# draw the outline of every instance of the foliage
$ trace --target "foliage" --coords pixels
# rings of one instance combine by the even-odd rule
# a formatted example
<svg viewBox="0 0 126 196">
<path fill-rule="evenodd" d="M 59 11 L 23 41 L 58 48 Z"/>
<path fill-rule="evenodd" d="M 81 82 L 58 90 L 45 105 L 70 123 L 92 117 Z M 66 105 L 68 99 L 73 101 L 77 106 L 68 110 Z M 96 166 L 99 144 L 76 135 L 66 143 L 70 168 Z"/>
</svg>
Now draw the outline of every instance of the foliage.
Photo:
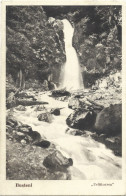
<svg viewBox="0 0 126 196">
<path fill-rule="evenodd" d="M 78 54 L 80 61 L 82 67 L 85 66 L 87 70 L 93 72 L 93 69 L 97 74 L 97 72 L 102 73 L 114 69 L 112 68 L 121 69 L 121 7 L 119 6 L 94 6 L 92 13 L 85 15 L 79 22 L 75 23 L 75 30 L 73 42 Z"/>
<path fill-rule="evenodd" d="M 8 6 L 7 9 L 7 73 L 11 73 L 16 81 L 18 71 L 21 69 L 24 74 L 25 72 L 26 79 L 32 78 L 36 78 L 42 81 L 46 78 L 46 80 L 51 71 L 53 66 L 58 66 L 62 65 L 65 59 L 64 50 L 62 42 L 63 42 L 63 38 L 61 35 L 61 29 L 58 25 L 54 28 L 52 24 L 48 20 L 47 16 L 43 10 L 42 6 Z"/>
</svg>

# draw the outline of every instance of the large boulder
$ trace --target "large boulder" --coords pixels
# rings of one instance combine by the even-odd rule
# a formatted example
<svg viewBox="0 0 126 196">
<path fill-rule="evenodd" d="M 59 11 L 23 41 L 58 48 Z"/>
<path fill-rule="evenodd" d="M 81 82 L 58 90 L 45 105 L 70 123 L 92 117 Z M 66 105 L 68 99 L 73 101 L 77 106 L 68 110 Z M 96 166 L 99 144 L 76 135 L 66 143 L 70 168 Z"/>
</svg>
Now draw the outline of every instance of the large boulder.
<svg viewBox="0 0 126 196">
<path fill-rule="evenodd" d="M 34 145 L 44 148 L 48 148 L 50 146 L 50 142 L 47 140 L 43 140 L 39 142 L 35 142 Z"/>
<path fill-rule="evenodd" d="M 40 114 L 37 116 L 37 117 L 39 121 L 42 121 L 51 123 L 52 121 L 52 114 L 48 112 L 44 112 Z"/>
<path fill-rule="evenodd" d="M 76 110 L 76 109 L 79 110 L 86 109 L 84 110 L 92 111 L 92 110 L 96 112 L 96 113 L 100 111 L 105 107 L 101 105 L 88 98 L 88 96 L 86 96 L 83 98 L 72 97 L 69 99 L 68 106 L 70 108 Z"/>
<path fill-rule="evenodd" d="M 23 124 L 17 128 L 17 131 L 27 134 L 30 134 L 32 131 L 32 127 L 26 124 Z"/>
<path fill-rule="evenodd" d="M 68 167 L 73 165 L 73 160 L 71 158 L 67 158 L 62 155 L 61 152 L 57 151 L 54 152 L 46 157 L 43 162 L 43 165 L 47 168 L 54 171 L 63 171 L 67 169 Z"/>
<path fill-rule="evenodd" d="M 83 130 L 92 128 L 93 124 L 94 125 L 96 117 L 96 113 L 94 111 L 78 110 L 74 112 L 75 113 L 70 114 L 66 120 L 67 125 L 72 128 Z"/>
<path fill-rule="evenodd" d="M 70 92 L 69 92 L 64 89 L 60 89 L 62 90 L 56 90 L 52 91 L 52 96 L 55 97 L 69 96 L 71 95 Z"/>
<path fill-rule="evenodd" d="M 98 114 L 96 118 L 95 126 L 93 127 L 95 127 L 95 131 L 100 134 L 103 133 L 109 136 L 113 136 L 117 135 L 121 133 L 122 125 L 122 104 L 116 104 L 114 105 L 110 105 L 110 106 L 105 108 L 100 112 Z"/>
<path fill-rule="evenodd" d="M 80 136 L 84 135 L 85 131 L 77 129 L 75 129 L 67 128 L 65 133 L 76 136 Z"/>
<path fill-rule="evenodd" d="M 60 109 L 58 108 L 52 108 L 50 112 L 50 113 L 56 115 L 54 116 L 59 116 L 60 114 Z"/>
<path fill-rule="evenodd" d="M 56 85 L 52 82 L 48 82 L 48 86 L 49 90 L 54 90 L 56 87 Z"/>
</svg>

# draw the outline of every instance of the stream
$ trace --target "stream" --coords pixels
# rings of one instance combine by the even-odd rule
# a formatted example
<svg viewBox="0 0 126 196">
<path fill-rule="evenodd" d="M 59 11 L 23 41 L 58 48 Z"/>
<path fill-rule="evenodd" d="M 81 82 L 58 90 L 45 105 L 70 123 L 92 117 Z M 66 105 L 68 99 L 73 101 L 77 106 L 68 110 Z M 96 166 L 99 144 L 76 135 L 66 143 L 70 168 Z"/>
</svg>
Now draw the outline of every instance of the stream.
<svg viewBox="0 0 126 196">
<path fill-rule="evenodd" d="M 70 167 L 69 170 L 72 180 L 85 180 L 83 179 L 92 180 L 100 180 L 98 179 L 104 180 L 113 179 L 111 180 L 117 179 L 115 180 L 121 179 L 121 158 L 114 155 L 112 151 L 104 146 L 105 145 L 98 142 L 94 140 L 90 137 L 75 136 L 65 133 L 65 132 L 68 127 L 66 123 L 66 119 L 69 114 L 73 112 L 73 110 L 68 108 L 68 102 L 59 101 L 49 96 L 49 92 L 45 93 L 40 92 L 36 95 L 37 101 L 45 101 L 49 103 L 49 104 L 45 106 L 47 110 L 51 108 L 62 108 L 60 116 L 54 116 L 53 114 L 53 119 L 51 123 L 39 121 L 37 117 L 43 111 L 34 111 L 36 107 L 27 106 L 27 111 L 19 111 L 14 108 L 14 114 L 15 118 L 23 123 L 31 126 L 34 131 L 38 131 L 42 137 L 45 136 L 47 140 L 55 144 L 57 149 L 66 157 L 73 159 L 73 166 Z"/>
</svg>

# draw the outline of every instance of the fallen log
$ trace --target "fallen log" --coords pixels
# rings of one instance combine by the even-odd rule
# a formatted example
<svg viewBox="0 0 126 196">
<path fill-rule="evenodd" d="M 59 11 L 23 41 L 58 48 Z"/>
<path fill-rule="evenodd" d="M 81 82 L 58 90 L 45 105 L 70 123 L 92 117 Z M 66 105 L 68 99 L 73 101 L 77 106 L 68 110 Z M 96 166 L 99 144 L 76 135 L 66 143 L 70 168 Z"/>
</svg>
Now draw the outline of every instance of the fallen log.
<svg viewBox="0 0 126 196">
<path fill-rule="evenodd" d="M 24 99 L 17 99 L 16 102 L 16 106 L 19 105 L 27 106 L 36 105 L 48 104 L 48 102 L 41 101 L 37 101 Z"/>
<path fill-rule="evenodd" d="M 35 97 L 32 95 L 28 95 L 28 94 L 24 92 L 20 93 L 18 92 L 15 96 L 19 98 L 33 98 L 31 99 L 35 100 Z"/>
</svg>

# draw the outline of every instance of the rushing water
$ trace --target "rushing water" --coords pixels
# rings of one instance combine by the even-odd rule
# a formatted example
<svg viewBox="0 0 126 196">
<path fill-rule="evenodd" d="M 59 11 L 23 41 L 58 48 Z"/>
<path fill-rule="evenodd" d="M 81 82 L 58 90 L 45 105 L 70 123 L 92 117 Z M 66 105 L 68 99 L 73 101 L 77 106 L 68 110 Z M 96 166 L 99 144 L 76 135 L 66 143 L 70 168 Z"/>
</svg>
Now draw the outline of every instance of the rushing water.
<svg viewBox="0 0 126 196">
<path fill-rule="evenodd" d="M 66 119 L 69 114 L 73 112 L 72 110 L 68 108 L 68 102 L 58 101 L 50 97 L 46 94 L 39 93 L 37 97 L 39 101 L 48 101 L 50 104 L 46 105 L 47 109 L 53 108 L 55 107 L 59 107 L 63 108 L 60 116 L 54 116 L 53 114 L 53 119 L 52 123 L 42 122 L 43 121 L 38 121 L 37 117 L 42 111 L 34 111 L 35 107 L 27 107 L 27 111 L 20 111 L 14 110 L 14 114 L 17 119 L 23 123 L 32 126 L 33 130 L 38 131 L 43 137 L 43 135 L 50 141 L 56 144 L 57 149 L 61 151 L 65 156 L 73 159 L 73 166 L 69 168 L 71 175 L 71 179 L 74 180 L 95 180 L 101 179 L 103 180 L 110 179 L 114 180 L 115 179 L 121 179 L 121 158 L 114 155 L 112 151 L 108 149 L 102 144 L 94 140 L 90 137 L 75 136 L 65 133 L 65 130 L 68 128 L 66 124 Z"/>
<path fill-rule="evenodd" d="M 73 46 L 72 45 L 72 41 L 74 30 L 74 29 L 68 20 L 64 19 L 62 21 L 64 25 L 64 39 L 65 45 L 66 57 L 66 61 L 64 69 L 63 80 L 63 87 L 66 87 L 67 90 L 75 90 L 83 88 L 82 76 L 81 74 L 80 67 L 77 55 L 75 50 Z"/>
</svg>

